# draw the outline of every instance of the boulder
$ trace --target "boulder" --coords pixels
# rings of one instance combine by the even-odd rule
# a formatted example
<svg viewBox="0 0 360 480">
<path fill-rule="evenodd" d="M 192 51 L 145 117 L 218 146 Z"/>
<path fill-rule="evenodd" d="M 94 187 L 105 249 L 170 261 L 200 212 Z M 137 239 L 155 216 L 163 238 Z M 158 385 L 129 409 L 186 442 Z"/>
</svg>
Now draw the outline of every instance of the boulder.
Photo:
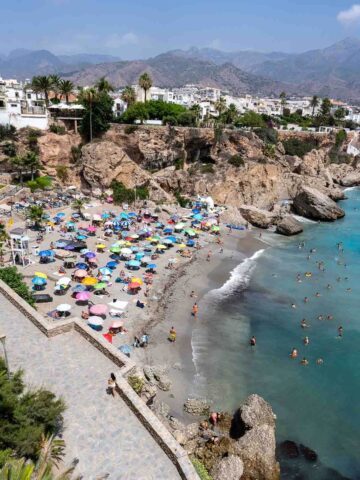
<svg viewBox="0 0 360 480">
<path fill-rule="evenodd" d="M 187 400 L 184 405 L 184 410 L 188 413 L 192 415 L 199 416 L 208 416 L 210 413 L 210 405 L 208 401 L 204 399 L 198 399 L 192 398 L 194 399 L 187 399 Z"/>
<path fill-rule="evenodd" d="M 358 186 L 360 185 L 360 173 L 359 171 L 355 171 L 351 173 L 350 173 L 340 180 L 340 184 L 345 187 L 349 187 Z"/>
<path fill-rule="evenodd" d="M 287 440 L 282 442 L 279 446 L 279 454 L 287 458 L 298 458 L 300 454 L 299 448 L 297 444 L 293 441 Z"/>
<path fill-rule="evenodd" d="M 339 188 L 330 188 L 328 194 L 331 199 L 336 202 L 340 200 L 344 200 L 346 197 L 344 192 L 345 191 Z"/>
<path fill-rule="evenodd" d="M 187 437 L 184 431 L 182 430 L 176 430 L 172 432 L 172 433 L 177 442 L 182 446 L 184 446 L 187 442 Z"/>
<path fill-rule="evenodd" d="M 245 426 L 246 430 L 255 426 L 268 425 L 275 428 L 275 416 L 269 403 L 264 400 L 263 398 L 256 394 L 253 394 L 248 397 L 239 410 L 241 419 Z"/>
<path fill-rule="evenodd" d="M 302 224 L 292 216 L 288 215 L 283 218 L 277 225 L 276 232 L 283 235 L 290 236 L 298 234 L 302 232 L 303 230 Z"/>
<path fill-rule="evenodd" d="M 168 376 L 164 374 L 162 374 L 157 377 L 158 383 L 157 385 L 160 390 L 165 391 L 169 391 L 171 387 L 171 382 Z"/>
<path fill-rule="evenodd" d="M 242 460 L 238 457 L 234 455 L 230 455 L 222 459 L 221 459 L 219 463 L 215 465 L 211 471 L 211 477 L 215 480 L 239 480 L 242 476 L 244 470 L 244 466 Z"/>
<path fill-rule="evenodd" d="M 260 209 L 256 207 L 247 205 L 240 206 L 240 212 L 244 219 L 253 225 L 253 226 L 261 228 L 266 229 L 270 226 L 273 220 L 273 215 L 269 212 L 265 210 Z"/>
<path fill-rule="evenodd" d="M 345 212 L 341 208 L 337 206 L 335 202 L 325 194 L 311 187 L 303 187 L 293 200 L 293 208 L 297 214 L 316 220 L 333 221 L 344 216 Z"/>
<path fill-rule="evenodd" d="M 302 444 L 300 444 L 300 450 L 301 454 L 305 457 L 305 459 L 311 462 L 313 462 L 317 461 L 318 457 L 317 453 L 313 450 L 306 446 Z"/>
</svg>

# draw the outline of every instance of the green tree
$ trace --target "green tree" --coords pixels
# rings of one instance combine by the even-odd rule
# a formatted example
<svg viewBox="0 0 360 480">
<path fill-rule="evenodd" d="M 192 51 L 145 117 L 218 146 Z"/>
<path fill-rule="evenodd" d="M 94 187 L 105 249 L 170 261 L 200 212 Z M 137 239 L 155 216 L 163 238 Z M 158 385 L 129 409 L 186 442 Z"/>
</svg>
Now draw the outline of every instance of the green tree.
<svg viewBox="0 0 360 480">
<path fill-rule="evenodd" d="M 151 88 L 153 83 L 151 78 L 149 74 L 145 72 L 139 78 L 139 82 L 138 80 L 139 85 L 144 91 L 144 98 L 146 104 L 147 98 L 147 93 L 150 89 Z"/>
<path fill-rule="evenodd" d="M 224 123 L 229 124 L 234 124 L 234 123 L 238 116 L 238 111 L 234 103 L 230 104 L 226 111 L 223 113 L 223 117 Z"/>
<path fill-rule="evenodd" d="M 52 83 L 51 90 L 54 94 L 54 96 L 53 100 L 55 100 L 55 103 L 58 103 L 59 99 L 58 98 L 60 91 L 59 92 L 60 88 L 61 79 L 59 75 L 55 74 L 51 74 L 49 77 Z"/>
<path fill-rule="evenodd" d="M 27 210 L 26 215 L 27 219 L 31 221 L 36 226 L 34 227 L 39 228 L 43 222 L 44 218 L 43 219 L 44 214 L 44 210 L 41 206 L 35 205 L 31 205 Z"/>
<path fill-rule="evenodd" d="M 239 117 L 237 124 L 247 127 L 255 128 L 257 127 L 262 128 L 266 127 L 265 121 L 263 119 L 261 115 L 253 111 L 249 110 Z"/>
<path fill-rule="evenodd" d="M 69 174 L 68 167 L 65 165 L 58 165 L 56 168 L 56 173 L 58 178 L 62 183 L 66 183 L 67 182 L 69 178 Z"/>
<path fill-rule="evenodd" d="M 91 89 L 85 89 L 80 93 L 79 98 L 80 103 L 84 106 L 85 110 L 80 127 L 81 134 L 86 141 L 92 141 L 94 137 L 98 137 L 108 130 L 110 126 L 110 122 L 113 118 L 113 113 L 112 109 L 113 105 L 113 100 L 106 91 L 102 91 L 100 92 L 92 87 Z"/>
<path fill-rule="evenodd" d="M 10 162 L 13 167 L 18 174 L 20 179 L 20 183 L 23 184 L 23 176 L 25 168 L 25 162 L 24 157 L 19 155 L 12 158 Z"/>
<path fill-rule="evenodd" d="M 342 107 L 340 107 L 335 111 L 334 116 L 337 120 L 343 120 L 346 115 L 346 110 Z"/>
<path fill-rule="evenodd" d="M 195 104 L 191 106 L 189 110 L 193 113 L 196 121 L 196 124 L 197 126 L 200 120 L 201 113 L 201 109 L 199 104 Z"/>
<path fill-rule="evenodd" d="M 103 76 L 96 82 L 95 87 L 99 93 L 108 93 L 114 91 L 114 88 L 112 84 Z"/>
<path fill-rule="evenodd" d="M 329 116 L 331 111 L 331 106 L 332 106 L 331 102 L 329 98 L 324 98 L 321 105 L 321 115 L 325 116 Z"/>
<path fill-rule="evenodd" d="M 22 298 L 28 303 L 32 306 L 34 305 L 34 300 L 28 286 L 23 280 L 23 275 L 17 271 L 17 267 L 6 267 L 0 269 L 0 279 L 3 281 L 11 288 Z M 7 447 L 1 446 L 1 421 L 0 424 L 0 450 Z M 0 412 L 1 410 L 1 397 L 0 399 Z M 0 364 L 0 372 L 1 370 L 1 362 Z"/>
<path fill-rule="evenodd" d="M 287 102 L 287 95 L 285 91 L 282 91 L 280 94 L 279 99 L 280 97 L 280 101 L 282 108 L 282 114 L 284 114 L 284 110 L 286 106 Z"/>
<path fill-rule="evenodd" d="M 42 165 L 37 154 L 35 152 L 31 151 L 30 150 L 23 158 L 24 162 L 24 166 L 26 170 L 30 170 L 31 178 L 31 180 L 34 180 L 34 175 L 38 170 L 42 169 Z"/>
<path fill-rule="evenodd" d="M 126 123 L 133 123 L 137 120 L 139 120 L 142 125 L 145 120 L 149 119 L 149 114 L 148 109 L 146 104 L 140 102 L 136 102 L 128 108 L 124 114 L 123 113 L 122 120 Z"/>
<path fill-rule="evenodd" d="M 319 100 L 318 96 L 314 95 L 311 100 L 310 103 L 311 108 L 312 106 L 312 117 L 314 117 L 315 110 L 318 106 L 319 104 Z"/>
<path fill-rule="evenodd" d="M 54 84 L 52 76 L 36 76 L 32 78 L 31 86 L 34 91 L 34 92 L 43 94 L 45 98 L 45 103 L 48 108 L 49 105 L 49 94 L 50 92 L 53 88 Z"/>
<path fill-rule="evenodd" d="M 215 105 L 215 108 L 218 112 L 220 118 L 223 113 L 224 113 L 227 107 L 226 103 L 226 99 L 224 97 L 220 97 L 219 100 L 216 101 L 214 107 Z"/>
<path fill-rule="evenodd" d="M 5 224 L 2 222 L 0 222 L 0 263 L 2 267 L 4 263 L 4 247 L 7 242 L 9 238 L 9 237 L 6 230 Z"/>
<path fill-rule="evenodd" d="M 130 86 L 126 86 L 121 94 L 121 98 L 127 105 L 127 107 L 129 107 L 136 102 L 136 94 L 134 88 Z"/>
<path fill-rule="evenodd" d="M 83 216 L 82 208 L 83 209 L 85 205 L 85 204 L 84 200 L 79 198 L 77 199 L 75 199 L 72 205 L 72 209 L 76 211 L 82 218 Z"/>
<path fill-rule="evenodd" d="M 61 98 L 64 97 L 67 105 L 69 102 L 69 96 L 73 93 L 74 89 L 74 83 L 69 80 L 65 80 L 61 79 L 59 85 L 59 91 Z"/>
</svg>

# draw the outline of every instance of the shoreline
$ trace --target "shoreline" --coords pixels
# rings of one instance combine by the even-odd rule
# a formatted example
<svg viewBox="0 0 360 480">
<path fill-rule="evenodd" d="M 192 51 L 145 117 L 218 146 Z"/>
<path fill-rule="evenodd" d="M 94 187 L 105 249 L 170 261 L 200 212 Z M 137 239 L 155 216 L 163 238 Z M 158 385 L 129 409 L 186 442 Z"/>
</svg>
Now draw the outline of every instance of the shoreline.
<svg viewBox="0 0 360 480">
<path fill-rule="evenodd" d="M 192 336 L 195 325 L 201 324 L 201 314 L 204 298 L 209 292 L 222 286 L 229 280 L 232 271 L 240 264 L 263 248 L 270 248 L 267 243 L 256 237 L 259 230 L 255 229 L 250 231 L 234 231 L 229 235 L 225 234 L 221 237 L 224 242 L 222 254 L 218 245 L 210 243 L 197 252 L 191 261 L 184 264 L 169 277 L 165 277 L 164 293 L 158 301 L 155 308 L 150 308 L 148 313 L 149 319 L 145 326 L 150 336 L 150 343 L 146 350 L 137 351 L 133 361 L 146 365 L 160 365 L 165 367 L 172 384 L 169 391 L 158 391 L 157 399 L 170 407 L 170 413 L 183 422 L 188 423 L 194 421 L 194 417 L 187 414 L 183 411 L 183 405 L 187 398 L 192 396 L 192 389 L 197 372 L 193 356 Z M 173 325 L 177 332 L 177 339 L 174 345 L 167 340 L 169 330 Z M 191 313 L 191 309 L 196 300 L 199 306 L 199 318 L 195 320 Z M 205 258 L 209 249 L 213 252 L 209 263 Z M 191 298 L 190 293 L 194 289 L 198 298 Z"/>
</svg>

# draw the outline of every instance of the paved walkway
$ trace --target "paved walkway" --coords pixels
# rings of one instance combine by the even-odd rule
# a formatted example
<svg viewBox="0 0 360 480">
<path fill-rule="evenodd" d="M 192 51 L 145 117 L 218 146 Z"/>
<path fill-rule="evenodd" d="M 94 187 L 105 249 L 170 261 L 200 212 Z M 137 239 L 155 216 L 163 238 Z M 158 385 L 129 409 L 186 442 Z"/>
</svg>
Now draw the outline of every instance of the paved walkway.
<svg viewBox="0 0 360 480">
<path fill-rule="evenodd" d="M 64 437 L 67 447 L 67 462 L 75 457 L 79 458 L 79 472 L 83 474 L 84 480 L 94 480 L 108 472 L 110 480 L 176 480 L 180 478 L 177 470 L 162 450 L 135 416 L 118 396 L 113 398 L 105 393 L 109 373 L 116 370 L 113 364 L 78 334 L 74 332 L 48 339 L 4 297 L 0 294 L 0 331 L 7 335 L 6 343 L 10 367 L 13 371 L 20 367 L 24 369 L 27 383 L 34 386 L 44 386 L 65 399 L 68 407 L 65 414 L 65 428 Z"/>
</svg>

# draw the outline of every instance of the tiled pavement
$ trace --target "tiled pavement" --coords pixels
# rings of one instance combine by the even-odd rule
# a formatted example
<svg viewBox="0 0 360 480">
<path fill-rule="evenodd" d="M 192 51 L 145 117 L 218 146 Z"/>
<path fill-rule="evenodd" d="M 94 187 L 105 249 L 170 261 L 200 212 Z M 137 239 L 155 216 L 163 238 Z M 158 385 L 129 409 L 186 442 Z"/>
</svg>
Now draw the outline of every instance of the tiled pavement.
<svg viewBox="0 0 360 480">
<path fill-rule="evenodd" d="M 77 333 L 69 333 L 48 339 L 4 297 L 0 294 L 0 332 L 5 333 L 10 369 L 14 370 L 20 367 L 24 369 L 27 383 L 34 386 L 44 386 L 65 399 L 68 407 L 65 414 L 65 426 L 64 437 L 67 447 L 67 463 L 76 456 L 79 460 L 78 472 L 83 475 L 84 480 L 96 480 L 107 473 L 110 480 L 174 480 L 180 478 L 177 470 L 162 450 L 135 416 L 118 396 L 114 398 L 106 394 L 107 379 L 111 371 L 116 372 L 116 367 L 104 356 Z"/>
</svg>

